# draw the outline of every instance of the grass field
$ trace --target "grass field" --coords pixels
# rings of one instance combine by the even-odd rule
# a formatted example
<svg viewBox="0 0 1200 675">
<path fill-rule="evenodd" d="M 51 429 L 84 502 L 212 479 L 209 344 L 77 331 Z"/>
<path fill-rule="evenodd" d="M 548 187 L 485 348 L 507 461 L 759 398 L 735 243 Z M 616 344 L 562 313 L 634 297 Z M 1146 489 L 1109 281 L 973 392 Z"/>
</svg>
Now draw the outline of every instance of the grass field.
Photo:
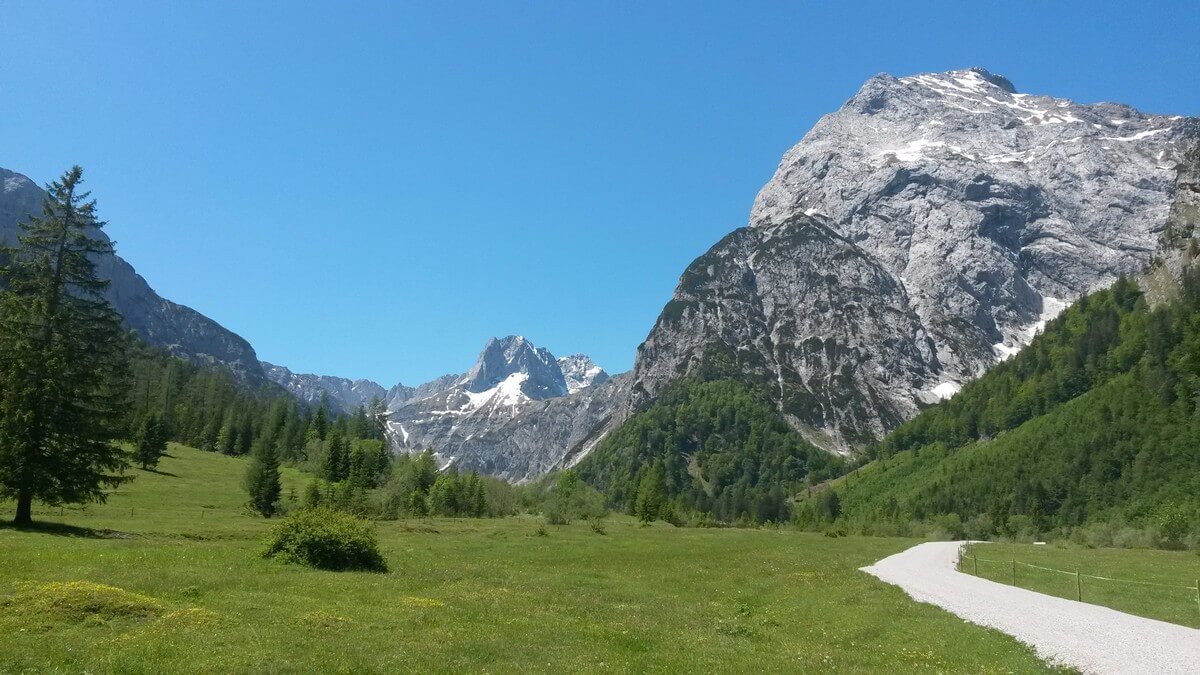
<svg viewBox="0 0 1200 675">
<path fill-rule="evenodd" d="M 50 531 L 0 530 L 0 669 L 5 671 L 240 672 L 349 671 L 758 671 L 1039 672 L 1047 668 L 1027 648 L 998 633 L 976 627 L 933 607 L 914 603 L 901 592 L 856 569 L 913 544 L 909 540 L 825 537 L 788 531 L 676 529 L 666 525 L 643 527 L 624 517 L 611 518 L 604 536 L 583 524 L 548 528 L 548 537 L 535 534 L 541 520 L 528 517 L 488 520 L 428 520 L 379 523 L 380 539 L 392 571 L 386 574 L 321 572 L 260 558 L 260 540 L 272 523 L 246 514 L 239 485 L 243 461 L 175 446 L 157 474 L 137 471 L 137 479 L 114 493 L 106 505 L 35 512 L 36 519 L 66 526 Z M 284 490 L 302 485 L 303 476 L 288 471 Z"/>
<path fill-rule="evenodd" d="M 998 544 L 977 544 L 965 551 L 959 570 L 974 574 L 976 567 L 972 555 L 978 558 L 978 576 L 1011 585 L 1013 570 L 1012 560 L 1061 571 L 1049 571 L 1017 564 L 1017 585 L 1023 588 L 1075 600 L 1081 589 L 1083 601 L 1154 619 L 1200 628 L 1200 599 L 1195 588 L 1200 575 L 1200 555 L 1193 551 L 1176 551 L 1121 549 L 1090 549 L 1073 546 Z M 1089 578 L 1084 574 L 1128 581 L 1109 581 Z M 1074 574 L 1076 570 L 1081 574 L 1078 588 Z"/>
</svg>

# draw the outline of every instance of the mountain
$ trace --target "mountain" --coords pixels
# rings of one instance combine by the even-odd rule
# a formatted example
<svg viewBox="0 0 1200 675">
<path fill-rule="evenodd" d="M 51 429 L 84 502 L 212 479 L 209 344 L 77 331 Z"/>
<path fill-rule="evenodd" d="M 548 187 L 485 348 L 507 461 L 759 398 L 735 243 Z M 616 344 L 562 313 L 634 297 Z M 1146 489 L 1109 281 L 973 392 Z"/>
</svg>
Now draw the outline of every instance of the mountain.
<svg viewBox="0 0 1200 675">
<path fill-rule="evenodd" d="M 443 462 L 514 480 L 524 480 L 561 466 L 586 453 L 619 420 L 628 400 L 629 377 L 610 378 L 586 356 L 578 355 L 561 359 L 519 335 L 489 340 L 466 375 L 444 377 L 417 388 L 393 389 L 389 394 L 388 436 L 394 448 L 412 453 L 432 447 Z M 565 363 L 573 375 L 570 384 L 560 364 Z"/>
<path fill-rule="evenodd" d="M 1120 275 L 1141 273 L 1151 260 L 1175 192 L 1175 167 L 1198 123 L 1193 119 L 1146 114 L 1116 103 L 1080 104 L 1065 99 L 1019 93 L 1008 80 L 979 68 L 898 78 L 883 74 L 872 78 L 839 110 L 821 119 L 786 155 L 755 201 L 748 226 L 732 232 L 690 265 L 639 351 L 632 380 L 634 408 L 645 409 L 670 383 L 704 366 L 766 386 L 784 418 L 813 444 L 840 453 L 852 453 L 955 391 L 1028 343 L 1044 323 L 1081 294 L 1113 283 Z"/>
<path fill-rule="evenodd" d="M 388 392 L 381 385 L 366 379 L 351 380 L 339 377 L 308 374 L 297 374 L 285 367 L 262 362 L 262 367 L 268 379 L 282 386 L 299 400 L 316 405 L 325 397 L 334 411 L 347 413 L 368 405 L 375 399 L 384 400 Z"/>
<path fill-rule="evenodd" d="M 425 398 L 441 392 L 453 386 L 462 376 L 458 374 L 447 374 L 416 387 L 410 387 L 399 383 L 388 390 L 385 399 L 388 410 L 398 409 L 408 402 Z"/>
<path fill-rule="evenodd" d="M 130 264 L 117 255 L 105 255 L 96 260 L 97 275 L 112 282 L 104 294 L 122 316 L 127 327 L 135 331 L 144 341 L 200 365 L 220 365 L 229 369 L 240 382 L 255 386 L 264 384 L 266 380 L 254 350 L 247 341 L 199 312 L 165 299 L 158 295 Z M 19 224 L 31 214 L 40 214 L 45 192 L 26 176 L 0 168 L 0 178 L 3 188 L 0 192 L 0 245 L 16 245 Z M 101 230 L 92 234 L 107 241 L 107 235 Z"/>
<path fill-rule="evenodd" d="M 569 393 L 573 394 L 585 388 L 607 381 L 610 376 L 600 367 L 593 362 L 590 357 L 582 354 L 576 354 L 564 357 L 559 357 L 557 361 L 560 368 L 563 373 Z"/>
</svg>

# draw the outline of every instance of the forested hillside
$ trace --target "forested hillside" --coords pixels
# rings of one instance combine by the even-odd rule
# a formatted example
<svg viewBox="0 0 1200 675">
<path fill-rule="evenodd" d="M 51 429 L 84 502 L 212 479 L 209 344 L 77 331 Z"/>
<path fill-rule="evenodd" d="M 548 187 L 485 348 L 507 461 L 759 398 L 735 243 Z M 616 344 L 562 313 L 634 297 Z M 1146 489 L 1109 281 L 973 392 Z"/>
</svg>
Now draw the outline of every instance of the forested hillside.
<svg viewBox="0 0 1200 675">
<path fill-rule="evenodd" d="M 804 504 L 800 520 L 815 523 L 837 517 L 840 522 L 868 529 L 911 521 L 936 519 L 968 536 L 1043 532 L 1101 522 L 1151 527 L 1165 539 L 1180 539 L 1200 511 L 1200 273 L 1186 272 L 1172 301 L 1152 309 L 1134 282 L 1123 279 L 1111 288 L 1085 296 L 1047 326 L 1028 348 L 967 386 L 957 396 L 906 423 L 872 451 L 877 460 L 835 483 L 835 493 Z"/>
<path fill-rule="evenodd" d="M 685 518 L 691 515 L 725 521 L 781 522 L 789 519 L 791 496 L 807 486 L 841 473 L 842 460 L 811 445 L 783 421 L 766 396 L 750 385 L 729 380 L 704 381 L 690 378 L 672 384 L 650 407 L 613 431 L 577 469 L 582 478 L 605 493 L 614 506 L 647 517 Z"/>
</svg>

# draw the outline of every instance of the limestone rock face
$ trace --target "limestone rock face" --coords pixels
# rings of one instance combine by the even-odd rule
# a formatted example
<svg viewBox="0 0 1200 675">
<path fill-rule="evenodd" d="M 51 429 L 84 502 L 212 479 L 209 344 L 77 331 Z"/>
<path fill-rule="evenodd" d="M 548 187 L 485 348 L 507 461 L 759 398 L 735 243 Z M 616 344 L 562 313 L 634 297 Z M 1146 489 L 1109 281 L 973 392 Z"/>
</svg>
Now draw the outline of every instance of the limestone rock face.
<svg viewBox="0 0 1200 675">
<path fill-rule="evenodd" d="M 728 236 L 690 266 L 639 352 L 632 383 L 634 406 L 646 403 L 668 382 L 715 358 L 773 385 L 781 411 L 812 441 L 832 451 L 852 452 L 1028 343 L 1042 323 L 1079 295 L 1145 269 L 1155 252 L 1176 190 L 1175 171 L 1195 130 L 1195 119 L 1145 114 L 1117 103 L 1080 104 L 1064 99 L 1019 93 L 1008 80 L 979 68 L 901 78 L 873 76 L 841 109 L 823 118 L 785 157 L 754 203 L 748 226 Z"/>
</svg>

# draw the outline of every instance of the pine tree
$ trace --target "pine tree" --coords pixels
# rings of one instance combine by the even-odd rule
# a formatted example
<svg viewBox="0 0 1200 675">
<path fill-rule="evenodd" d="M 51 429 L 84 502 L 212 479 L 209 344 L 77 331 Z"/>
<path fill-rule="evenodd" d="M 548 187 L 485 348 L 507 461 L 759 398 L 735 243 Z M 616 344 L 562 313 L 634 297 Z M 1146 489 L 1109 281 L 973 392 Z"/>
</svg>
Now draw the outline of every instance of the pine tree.
<svg viewBox="0 0 1200 675">
<path fill-rule="evenodd" d="M 470 515 L 474 517 L 479 518 L 486 516 L 488 511 L 487 502 L 484 489 L 483 482 L 478 472 L 473 471 L 468 478 L 468 488 L 467 493 L 470 506 Z"/>
<path fill-rule="evenodd" d="M 245 484 L 250 497 L 251 508 L 268 519 L 276 513 L 280 496 L 282 491 L 280 479 L 279 460 L 273 443 L 264 441 L 256 443 L 250 464 L 247 471 Z"/>
<path fill-rule="evenodd" d="M 329 435 L 323 467 L 323 472 L 326 479 L 331 482 L 338 482 L 344 480 L 348 477 L 350 459 L 345 440 L 340 434 L 334 433 Z"/>
<path fill-rule="evenodd" d="M 643 522 L 651 522 L 659 518 L 665 502 L 665 488 L 663 484 L 663 470 L 661 465 L 656 464 L 645 472 L 640 481 L 635 501 L 634 514 Z"/>
<path fill-rule="evenodd" d="M 42 215 L 20 225 L 19 245 L 2 250 L 0 301 L 0 496 L 16 499 L 15 523 L 31 524 L 33 499 L 55 504 L 105 500 L 105 488 L 124 481 L 119 474 L 127 465 L 126 455 L 114 442 L 120 432 L 124 396 L 120 394 L 127 371 L 126 340 L 117 314 L 101 295 L 109 283 L 96 277 L 94 258 L 113 252 L 111 243 L 94 235 L 104 224 L 96 219 L 95 202 L 79 189 L 83 172 L 77 165 L 48 187 Z"/>
<path fill-rule="evenodd" d="M 145 417 L 138 430 L 135 441 L 134 460 L 139 464 L 143 470 L 149 470 L 156 467 L 161 456 L 165 454 L 167 447 L 167 440 L 166 431 L 163 427 L 158 416 L 153 413 Z"/>
<path fill-rule="evenodd" d="M 313 426 L 319 440 L 324 441 L 328 430 L 327 407 L 327 394 L 323 393 L 318 407 L 313 420 Z"/>
<path fill-rule="evenodd" d="M 415 489 L 426 496 L 436 480 L 437 476 L 437 464 L 435 459 L 431 450 L 426 450 L 420 454 L 414 462 L 413 468 L 414 484 Z"/>
</svg>

